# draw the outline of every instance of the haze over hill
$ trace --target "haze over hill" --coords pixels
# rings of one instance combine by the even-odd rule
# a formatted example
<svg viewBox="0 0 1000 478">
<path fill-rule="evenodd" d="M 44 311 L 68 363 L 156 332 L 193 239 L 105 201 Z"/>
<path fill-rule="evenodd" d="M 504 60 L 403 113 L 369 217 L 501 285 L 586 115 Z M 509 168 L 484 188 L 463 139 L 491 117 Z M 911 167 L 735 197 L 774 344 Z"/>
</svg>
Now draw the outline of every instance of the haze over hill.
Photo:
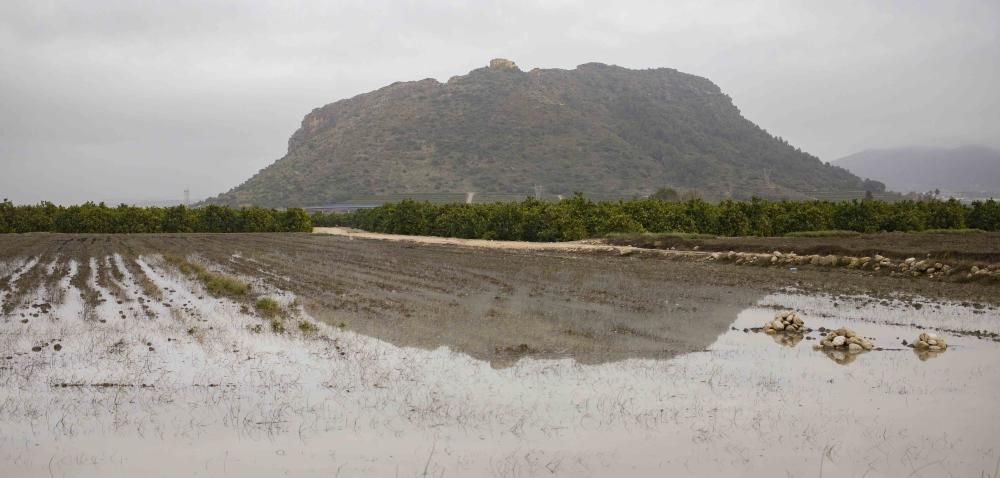
<svg viewBox="0 0 1000 478">
<path fill-rule="evenodd" d="M 1000 152 L 984 146 L 962 146 L 954 148 L 932 147 L 907 147 L 867 150 L 839 159 L 834 162 L 856 174 L 883 182 L 890 189 L 903 192 L 925 192 L 938 189 L 950 192 L 1000 192 Z"/>
<path fill-rule="evenodd" d="M 884 189 L 881 184 L 864 181 L 845 170 L 827 164 L 773 136 L 745 118 L 718 86 L 707 79 L 670 69 L 631 70 L 592 62 L 570 70 L 538 68 L 525 73 L 508 60 L 494 60 L 491 65 L 441 83 L 432 79 L 398 83 L 313 110 L 290 140 L 287 154 L 239 186 L 209 201 L 234 205 L 303 206 L 381 195 L 473 192 L 487 194 L 571 194 L 578 191 L 597 196 L 645 195 L 665 186 L 697 191 L 706 197 L 746 197 L 797 198 L 856 195 Z"/>
</svg>

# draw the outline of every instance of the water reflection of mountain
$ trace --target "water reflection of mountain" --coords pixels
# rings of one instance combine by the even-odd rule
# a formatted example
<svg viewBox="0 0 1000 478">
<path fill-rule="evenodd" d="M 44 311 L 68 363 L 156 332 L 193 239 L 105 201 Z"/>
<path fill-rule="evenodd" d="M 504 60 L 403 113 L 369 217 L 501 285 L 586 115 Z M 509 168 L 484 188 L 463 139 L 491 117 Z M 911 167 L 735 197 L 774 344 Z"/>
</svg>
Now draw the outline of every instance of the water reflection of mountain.
<svg viewBox="0 0 1000 478">
<path fill-rule="evenodd" d="M 321 286 L 294 287 L 312 315 L 335 325 L 345 322 L 351 330 L 399 345 L 433 349 L 444 346 L 504 368 L 524 357 L 571 357 L 582 363 L 593 364 L 633 358 L 668 358 L 684 353 L 706 349 L 734 321 L 738 313 L 764 295 L 744 288 L 712 284 L 708 279 L 691 275 L 697 265 L 593 254 L 545 253 L 432 246 L 383 241 L 352 241 L 341 238 L 323 237 L 309 241 L 322 242 L 322 247 L 282 256 L 279 261 L 266 256 L 258 259 L 290 276 L 309 270 L 309 280 Z"/>
<path fill-rule="evenodd" d="M 398 346 L 431 349 L 446 347 L 503 368 L 526 356 L 542 358 L 569 357 L 591 365 L 631 358 L 666 358 L 707 348 L 736 318 L 738 313 L 764 295 L 747 287 L 714 284 L 701 264 L 593 253 L 507 250 L 432 245 L 315 235 L 232 234 L 228 235 L 166 235 L 116 236 L 88 243 L 89 254 L 101 256 L 124 250 L 140 253 L 185 255 L 197 250 L 202 257 L 248 277 L 255 277 L 295 294 L 310 315 L 333 326 L 381 339 Z M 69 240 L 55 235 L 50 242 L 33 240 L 32 247 L 44 249 Z"/>
</svg>

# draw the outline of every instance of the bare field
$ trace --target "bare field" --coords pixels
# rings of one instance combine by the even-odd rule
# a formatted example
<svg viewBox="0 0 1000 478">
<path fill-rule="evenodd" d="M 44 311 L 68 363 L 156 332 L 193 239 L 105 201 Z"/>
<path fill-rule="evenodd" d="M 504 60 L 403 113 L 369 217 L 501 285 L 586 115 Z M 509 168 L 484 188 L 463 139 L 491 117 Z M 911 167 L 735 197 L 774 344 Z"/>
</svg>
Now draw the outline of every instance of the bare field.
<svg viewBox="0 0 1000 478">
<path fill-rule="evenodd" d="M 698 253 L 634 252 L 605 246 L 493 247 L 489 244 L 422 243 L 412 238 L 290 234 L 92 236 L 34 234 L 0 238 L 0 476 L 171 476 L 182 475 L 411 476 L 997 476 L 1000 454 L 994 424 L 1000 421 L 1000 378 L 991 368 L 1000 358 L 1000 318 L 994 286 L 900 279 L 851 271 L 744 267 L 703 261 Z M 878 349 L 856 355 L 812 349 L 820 331 L 799 337 L 769 336 L 752 331 L 783 309 L 797 310 L 814 329 L 849 326 L 875 343 Z M 947 352 L 919 354 L 901 343 L 929 330 L 948 338 Z"/>
</svg>

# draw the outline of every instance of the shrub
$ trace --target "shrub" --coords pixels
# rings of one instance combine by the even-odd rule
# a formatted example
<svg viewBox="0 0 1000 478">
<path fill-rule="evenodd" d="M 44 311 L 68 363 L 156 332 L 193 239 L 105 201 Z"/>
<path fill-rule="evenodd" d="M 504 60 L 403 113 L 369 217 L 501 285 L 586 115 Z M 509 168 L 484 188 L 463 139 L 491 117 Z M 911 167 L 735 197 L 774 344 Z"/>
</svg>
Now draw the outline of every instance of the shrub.
<svg viewBox="0 0 1000 478">
<path fill-rule="evenodd" d="M 121 205 L 114 207 L 90 202 L 67 207 L 45 202 L 35 205 L 16 205 L 5 199 L 0 205 L 0 233 L 11 232 L 114 233 L 170 233 L 193 232 L 225 233 L 242 232 L 311 232 L 313 223 L 303 209 L 295 208 L 284 210 L 258 208 L 237 209 L 214 205 L 193 209 L 182 206 L 164 208 Z"/>
<path fill-rule="evenodd" d="M 992 200 L 966 205 L 954 200 L 944 201 L 932 200 L 890 202 L 871 200 L 831 201 L 735 201 L 729 200 L 714 204 L 696 198 L 680 202 L 666 201 L 654 198 L 612 202 L 593 202 L 578 194 L 558 202 L 544 202 L 530 198 L 520 202 L 484 204 L 437 204 L 409 201 L 341 214 L 314 215 L 315 220 L 376 232 L 408 234 L 431 234 L 445 236 L 502 240 L 545 241 L 568 241 L 620 232 L 642 232 L 661 233 L 676 232 L 730 236 L 778 236 L 800 232 L 816 232 L 827 236 L 830 231 L 849 231 L 856 233 L 976 228 L 988 231 L 1000 231 L 1000 204 Z"/>
</svg>

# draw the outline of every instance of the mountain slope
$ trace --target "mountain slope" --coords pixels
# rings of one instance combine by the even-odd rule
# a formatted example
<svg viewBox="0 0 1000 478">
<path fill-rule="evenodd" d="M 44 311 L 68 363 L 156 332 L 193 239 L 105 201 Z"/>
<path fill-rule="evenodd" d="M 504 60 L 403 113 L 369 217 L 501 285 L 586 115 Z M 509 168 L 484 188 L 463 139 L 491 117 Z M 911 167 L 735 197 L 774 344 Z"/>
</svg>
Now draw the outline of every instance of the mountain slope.
<svg viewBox="0 0 1000 478">
<path fill-rule="evenodd" d="M 774 137 L 742 117 L 728 96 L 709 80 L 670 69 L 634 70 L 594 63 L 582 65 L 573 70 L 537 69 L 524 73 L 507 60 L 494 60 L 491 65 L 441 83 L 431 79 L 393 84 L 376 91 L 330 104 L 309 113 L 289 142 L 288 154 L 238 187 L 208 202 L 276 206 L 312 205 L 366 196 L 409 193 L 501 193 L 530 194 L 540 189 L 549 194 L 569 194 L 578 191 L 593 195 L 627 196 L 650 193 L 663 186 L 697 190 L 708 197 L 807 197 L 815 191 L 881 191 L 881 184 L 867 183 L 840 168 L 832 167 Z"/>
<path fill-rule="evenodd" d="M 952 192 L 991 192 L 1000 191 L 1000 152 L 981 146 L 964 146 L 955 148 L 913 147 L 862 151 L 835 161 L 836 165 L 846 168 L 858 175 L 873 178 L 885 183 L 890 189 L 906 192 L 923 192 L 939 189 Z"/>
</svg>

